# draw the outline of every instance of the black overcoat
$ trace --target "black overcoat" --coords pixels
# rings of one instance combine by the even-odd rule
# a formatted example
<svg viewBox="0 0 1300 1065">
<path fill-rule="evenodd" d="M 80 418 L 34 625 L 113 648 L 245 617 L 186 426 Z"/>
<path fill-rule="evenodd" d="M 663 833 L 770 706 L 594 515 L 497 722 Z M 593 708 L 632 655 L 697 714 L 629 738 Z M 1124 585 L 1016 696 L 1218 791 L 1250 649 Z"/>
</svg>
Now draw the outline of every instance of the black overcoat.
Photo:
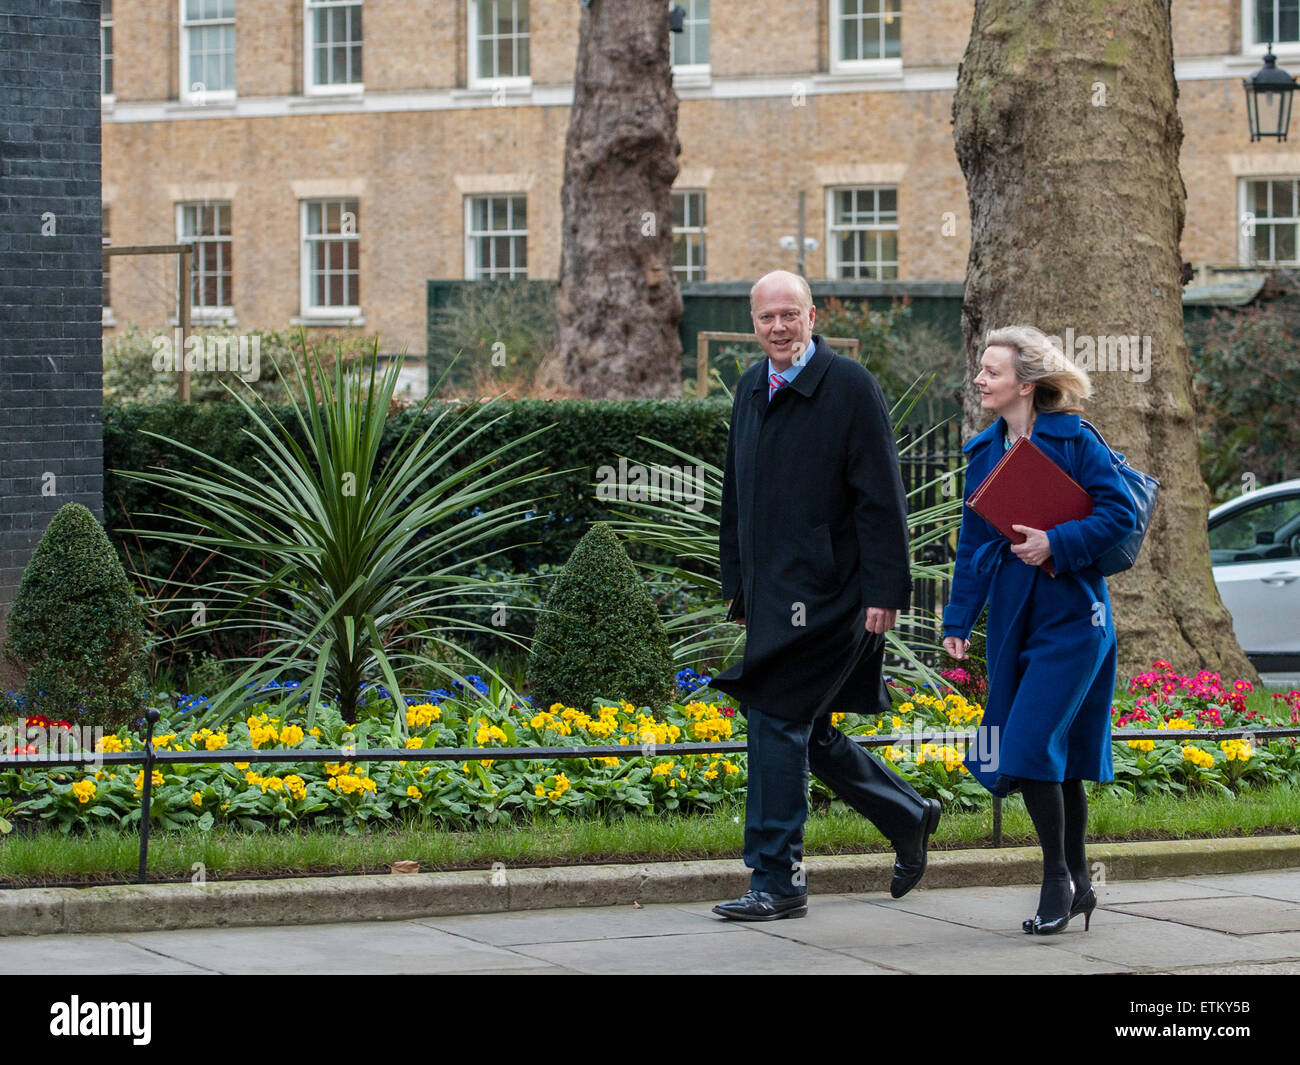
<svg viewBox="0 0 1300 1065">
<path fill-rule="evenodd" d="M 761 359 L 739 379 L 732 411 L 720 520 L 721 590 L 745 617 L 747 635 L 743 660 L 713 679 L 711 686 L 735 697 L 743 706 L 789 720 L 810 721 L 820 709 L 865 713 L 880 710 L 883 640 L 863 638 L 866 607 L 906 610 L 911 588 L 906 506 L 889 412 L 877 382 L 861 364 L 834 352 L 814 333 L 815 351 L 798 375 L 768 402 L 767 358 Z"/>
</svg>

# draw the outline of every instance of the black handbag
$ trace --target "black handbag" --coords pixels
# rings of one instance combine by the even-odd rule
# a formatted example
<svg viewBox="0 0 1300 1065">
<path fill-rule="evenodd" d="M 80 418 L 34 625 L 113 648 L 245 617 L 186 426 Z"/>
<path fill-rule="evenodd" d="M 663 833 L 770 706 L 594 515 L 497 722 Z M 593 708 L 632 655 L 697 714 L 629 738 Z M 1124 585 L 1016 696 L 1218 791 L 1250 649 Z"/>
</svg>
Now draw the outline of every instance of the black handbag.
<svg viewBox="0 0 1300 1065">
<path fill-rule="evenodd" d="M 1107 443 L 1096 427 L 1086 420 L 1081 419 L 1081 424 L 1093 433 L 1110 454 L 1112 465 L 1133 501 L 1137 514 L 1137 527 L 1124 541 L 1102 554 L 1093 564 L 1104 576 L 1109 576 L 1131 568 L 1134 564 L 1150 523 L 1160 485 L 1158 480 L 1128 464 L 1124 455 L 1115 451 Z"/>
</svg>

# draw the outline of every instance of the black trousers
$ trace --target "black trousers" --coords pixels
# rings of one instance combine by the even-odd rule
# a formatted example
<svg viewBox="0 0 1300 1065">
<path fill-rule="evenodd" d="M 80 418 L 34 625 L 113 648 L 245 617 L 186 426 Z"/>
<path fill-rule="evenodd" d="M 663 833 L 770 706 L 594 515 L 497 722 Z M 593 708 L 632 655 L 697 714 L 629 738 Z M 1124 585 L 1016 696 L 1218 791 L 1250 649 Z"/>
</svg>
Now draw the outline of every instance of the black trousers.
<svg viewBox="0 0 1300 1065">
<path fill-rule="evenodd" d="M 802 864 L 803 833 L 808 811 L 809 770 L 850 806 L 869 819 L 892 844 L 920 828 L 925 803 L 915 789 L 873 755 L 832 726 L 829 712 L 808 723 L 785 720 L 742 706 L 747 719 L 748 784 L 743 862 L 752 870 L 750 889 L 782 895 L 806 893 L 806 877 Z"/>
</svg>

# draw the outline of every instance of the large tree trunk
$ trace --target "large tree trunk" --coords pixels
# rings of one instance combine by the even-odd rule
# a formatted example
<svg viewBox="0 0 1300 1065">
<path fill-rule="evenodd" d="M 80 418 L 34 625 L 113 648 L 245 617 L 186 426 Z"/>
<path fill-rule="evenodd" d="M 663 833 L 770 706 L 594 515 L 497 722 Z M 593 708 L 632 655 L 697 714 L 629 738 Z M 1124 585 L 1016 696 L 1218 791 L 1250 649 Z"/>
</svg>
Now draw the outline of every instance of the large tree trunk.
<svg viewBox="0 0 1300 1065">
<path fill-rule="evenodd" d="M 1154 518 L 1136 568 L 1110 580 L 1123 672 L 1139 671 L 1163 657 L 1185 672 L 1207 667 L 1230 677 L 1258 678 L 1233 635 L 1231 622 L 1211 576 L 1207 531 L 1208 496 L 1199 474 L 1190 366 L 1183 328 L 1180 246 L 1186 195 L 1177 164 L 1183 129 L 1176 107 L 1169 0 L 1088 5 L 1072 0 L 976 0 L 972 33 L 958 77 L 953 113 L 957 154 L 967 180 L 972 226 L 963 315 L 968 373 L 977 374 L 982 338 L 993 327 L 1027 323 L 1062 338 L 1150 338 L 1149 380 L 1133 354 L 1114 371 L 1089 367 L 1086 342 L 1066 348 L 1091 375 L 1095 391 L 1088 413 L 1114 447 L 1163 484 Z M 968 434 L 987 422 L 968 389 L 964 425 Z"/>
<path fill-rule="evenodd" d="M 659 0 L 595 0 L 581 15 L 573 104 L 565 152 L 562 255 L 556 305 L 556 351 L 543 368 L 539 378 L 589 398 L 627 398 L 681 395 L 681 346 L 677 331 L 682 312 L 680 291 L 671 267 L 672 218 L 670 189 L 678 171 L 677 98 L 672 85 L 667 4 Z"/>
</svg>

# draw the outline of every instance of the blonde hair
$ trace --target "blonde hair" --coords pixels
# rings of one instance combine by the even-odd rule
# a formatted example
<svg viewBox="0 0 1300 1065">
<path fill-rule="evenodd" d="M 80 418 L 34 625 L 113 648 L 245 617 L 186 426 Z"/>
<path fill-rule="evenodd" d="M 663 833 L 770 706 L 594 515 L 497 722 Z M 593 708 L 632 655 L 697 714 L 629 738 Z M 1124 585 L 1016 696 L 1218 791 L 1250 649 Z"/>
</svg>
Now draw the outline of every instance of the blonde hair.
<svg viewBox="0 0 1300 1065">
<path fill-rule="evenodd" d="M 1052 344 L 1043 332 L 1031 326 L 1010 326 L 990 331 L 985 339 L 984 347 L 1001 346 L 1012 350 L 1016 381 L 1034 383 L 1034 406 L 1037 411 L 1081 413 L 1083 400 L 1091 396 L 1092 388 L 1088 375 Z"/>
</svg>

